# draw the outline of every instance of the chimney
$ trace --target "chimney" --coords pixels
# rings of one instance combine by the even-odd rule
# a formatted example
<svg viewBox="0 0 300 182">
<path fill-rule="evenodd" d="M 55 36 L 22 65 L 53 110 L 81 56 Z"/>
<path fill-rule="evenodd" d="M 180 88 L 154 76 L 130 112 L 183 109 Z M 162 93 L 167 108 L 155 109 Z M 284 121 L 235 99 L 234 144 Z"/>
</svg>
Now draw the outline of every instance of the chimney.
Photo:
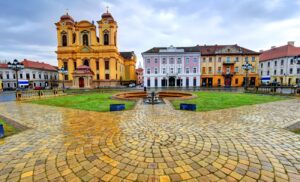
<svg viewBox="0 0 300 182">
<path fill-rule="evenodd" d="M 277 48 L 276 47 L 276 46 L 272 46 L 271 49 Z"/>
<path fill-rule="evenodd" d="M 293 41 L 288 41 L 288 43 L 286 44 L 293 46 L 294 46 L 295 42 Z"/>
</svg>

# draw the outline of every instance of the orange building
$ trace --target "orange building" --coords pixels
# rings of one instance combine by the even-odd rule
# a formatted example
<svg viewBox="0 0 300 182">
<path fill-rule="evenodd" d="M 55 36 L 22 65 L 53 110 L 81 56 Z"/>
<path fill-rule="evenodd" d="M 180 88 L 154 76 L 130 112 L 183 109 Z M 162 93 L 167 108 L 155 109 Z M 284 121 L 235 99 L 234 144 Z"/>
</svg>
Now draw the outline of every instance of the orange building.
<svg viewBox="0 0 300 182">
<path fill-rule="evenodd" d="M 258 73 L 259 55 L 260 53 L 241 47 L 237 45 L 205 45 L 201 46 L 201 86 L 210 87 L 224 86 L 228 87 L 231 86 L 235 87 L 239 87 L 243 86 L 246 74 L 244 70 L 242 69 L 242 65 L 247 62 L 251 64 L 253 68 L 247 73 L 249 73 L 248 77 L 249 81 L 248 83 L 250 86 L 255 85 L 255 86 L 259 85 L 259 77 Z"/>
</svg>

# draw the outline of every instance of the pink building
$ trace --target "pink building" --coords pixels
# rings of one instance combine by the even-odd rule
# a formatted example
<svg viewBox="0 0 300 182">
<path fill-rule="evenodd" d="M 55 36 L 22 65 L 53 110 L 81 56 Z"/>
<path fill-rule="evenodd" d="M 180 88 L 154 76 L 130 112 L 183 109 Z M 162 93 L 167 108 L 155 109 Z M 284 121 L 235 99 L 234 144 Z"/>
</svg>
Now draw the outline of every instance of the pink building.
<svg viewBox="0 0 300 182">
<path fill-rule="evenodd" d="M 143 53 L 142 54 L 144 62 L 144 82 L 146 87 L 200 87 L 200 46 L 190 47 L 175 47 L 171 46 L 169 47 L 156 47 L 149 50 Z"/>
</svg>

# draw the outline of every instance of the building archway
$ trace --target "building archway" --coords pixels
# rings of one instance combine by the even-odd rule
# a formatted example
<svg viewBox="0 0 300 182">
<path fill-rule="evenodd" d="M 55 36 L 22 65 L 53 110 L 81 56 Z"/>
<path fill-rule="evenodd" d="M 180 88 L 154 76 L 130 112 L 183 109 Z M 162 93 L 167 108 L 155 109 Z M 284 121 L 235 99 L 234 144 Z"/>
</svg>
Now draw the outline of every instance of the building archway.
<svg viewBox="0 0 300 182">
<path fill-rule="evenodd" d="M 175 77 L 169 77 L 169 85 L 170 87 L 174 87 L 175 85 Z"/>
<path fill-rule="evenodd" d="M 84 88 L 84 79 L 85 78 L 81 77 L 79 79 L 79 88 Z"/>
</svg>

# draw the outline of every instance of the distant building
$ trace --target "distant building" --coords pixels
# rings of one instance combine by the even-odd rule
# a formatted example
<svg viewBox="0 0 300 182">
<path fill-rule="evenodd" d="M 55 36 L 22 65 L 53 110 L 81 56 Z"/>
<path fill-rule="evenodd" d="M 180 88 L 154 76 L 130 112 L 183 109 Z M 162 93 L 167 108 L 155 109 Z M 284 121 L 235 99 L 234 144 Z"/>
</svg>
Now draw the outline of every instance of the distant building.
<svg viewBox="0 0 300 182">
<path fill-rule="evenodd" d="M 141 62 L 139 62 L 139 65 L 137 69 L 136 70 L 136 81 L 137 79 L 136 84 L 139 85 L 140 85 L 144 83 L 144 78 L 143 77 L 144 73 L 143 75 L 144 69 L 142 67 Z"/>
<path fill-rule="evenodd" d="M 57 68 L 49 64 L 41 62 L 32 61 L 25 59 L 25 60 L 20 63 L 23 63 L 25 68 L 18 72 L 18 77 L 19 81 L 21 80 L 25 80 L 29 82 L 29 85 L 25 87 L 33 88 L 38 87 L 57 87 L 58 85 L 58 75 Z M 0 64 L 0 80 L 2 80 L 2 87 L 4 90 L 9 89 L 16 89 L 17 85 L 16 76 L 15 71 L 8 69 L 7 64 Z"/>
<path fill-rule="evenodd" d="M 247 62 L 253 65 L 253 69 L 249 71 L 248 84 L 251 86 L 258 85 L 260 84 L 258 72 L 259 57 L 259 53 L 242 47 L 238 45 L 205 45 L 200 47 L 201 53 L 201 86 L 206 87 L 215 87 L 219 86 L 222 87 L 224 86 L 229 87 L 231 86 L 236 87 L 240 87 L 244 85 L 245 81 L 245 72 L 241 66 Z"/>
<path fill-rule="evenodd" d="M 175 47 L 171 46 L 169 47 L 155 47 L 143 53 L 142 53 L 144 64 L 144 85 L 147 87 L 200 87 L 200 46 L 190 47 Z"/>
<path fill-rule="evenodd" d="M 297 59 L 296 61 L 295 56 L 299 56 L 300 54 L 300 47 L 295 47 L 294 42 L 288 42 L 288 44 L 283 46 L 277 47 L 274 46 L 270 49 L 266 51 L 262 51 L 262 55 L 261 53 L 260 58 L 259 75 L 260 73 L 262 80 L 262 82 L 266 83 L 270 83 L 275 82 L 279 83 L 282 85 L 292 85 L 299 84 L 300 82 L 300 62 L 298 65 Z"/>
</svg>

